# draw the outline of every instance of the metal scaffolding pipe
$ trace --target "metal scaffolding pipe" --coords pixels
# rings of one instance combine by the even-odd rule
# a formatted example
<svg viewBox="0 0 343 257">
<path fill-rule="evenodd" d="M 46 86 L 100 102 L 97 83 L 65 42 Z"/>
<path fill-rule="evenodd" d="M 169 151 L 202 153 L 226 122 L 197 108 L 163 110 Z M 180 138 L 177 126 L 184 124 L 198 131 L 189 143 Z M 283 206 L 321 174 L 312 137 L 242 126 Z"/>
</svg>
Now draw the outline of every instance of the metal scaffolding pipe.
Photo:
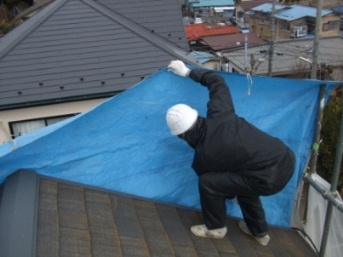
<svg viewBox="0 0 343 257">
<path fill-rule="evenodd" d="M 309 172 L 312 174 L 316 172 L 316 168 L 318 153 L 319 149 L 320 139 L 321 128 L 324 110 L 325 104 L 325 93 L 326 89 L 325 84 L 321 84 L 320 86 L 319 97 L 318 101 L 319 101 L 318 107 L 317 118 L 316 128 L 315 133 L 314 142 L 312 146 L 312 155 L 310 161 L 309 168 Z"/>
<path fill-rule="evenodd" d="M 320 140 L 320 138 L 321 128 L 324 110 L 325 104 L 325 96 L 326 88 L 325 84 L 321 84 L 320 87 L 318 99 L 317 115 L 316 120 L 316 126 L 314 134 L 314 138 L 312 146 L 312 150 L 309 162 L 307 169 L 307 171 L 310 175 L 316 173 L 316 167 L 317 163 Z M 308 209 L 308 196 L 306 196 L 305 203 L 303 218 L 306 220 L 307 213 Z"/>
<path fill-rule="evenodd" d="M 319 185 L 317 183 L 311 176 L 312 175 L 308 173 L 304 176 L 303 180 L 308 183 L 326 199 L 334 206 L 343 213 L 343 207 L 342 203 L 338 202 L 334 196 L 336 194 L 333 194 L 329 191 L 324 189 Z"/>
</svg>

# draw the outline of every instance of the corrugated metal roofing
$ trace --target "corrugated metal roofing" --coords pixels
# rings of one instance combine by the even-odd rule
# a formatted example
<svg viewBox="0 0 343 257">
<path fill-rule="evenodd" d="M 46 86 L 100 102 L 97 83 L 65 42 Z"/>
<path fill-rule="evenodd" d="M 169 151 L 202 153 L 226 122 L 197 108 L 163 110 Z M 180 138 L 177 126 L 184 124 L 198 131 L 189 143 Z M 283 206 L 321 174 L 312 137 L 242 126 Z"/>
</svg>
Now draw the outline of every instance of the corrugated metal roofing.
<svg viewBox="0 0 343 257">
<path fill-rule="evenodd" d="M 275 15 L 276 18 L 285 20 L 290 21 L 296 20 L 305 17 L 309 17 L 316 18 L 317 13 L 317 9 L 316 8 L 298 5 L 293 5 L 288 8 L 286 8 Z M 328 15 L 329 14 L 333 11 L 325 9 L 322 9 L 322 13 L 321 11 L 322 16 Z"/>
<path fill-rule="evenodd" d="M 192 63 L 191 58 L 186 57 L 189 53 L 182 22 L 181 13 L 177 2 L 167 0 L 155 1 L 151 0 L 139 1 L 109 0 L 105 1 L 99 0 L 101 4 L 88 0 L 56 0 L 0 40 L 0 108 L 4 109 L 22 105 L 27 106 L 42 102 L 58 102 L 100 96 L 110 96 L 119 91 L 124 90 L 136 84 L 147 76 L 168 64 L 171 59 L 178 58 L 182 59 L 187 63 Z M 141 15 L 143 6 L 145 11 Z"/>
<path fill-rule="evenodd" d="M 265 3 L 256 7 L 252 8 L 252 11 L 256 11 L 270 13 L 272 12 L 272 4 L 270 3 Z M 280 10 L 284 8 L 285 8 L 285 6 L 280 4 L 275 4 L 275 10 Z"/>
<path fill-rule="evenodd" d="M 214 35 L 218 35 L 229 34 L 238 33 L 239 31 L 235 26 L 231 25 L 215 26 L 211 26 L 207 24 L 203 23 L 198 23 L 200 24 L 195 24 L 185 25 L 185 28 L 188 42 L 189 41 L 193 41 L 193 40 L 207 36 Z"/>
<path fill-rule="evenodd" d="M 301 67 L 309 69 L 309 65 L 298 58 L 301 57 L 312 59 L 313 43 L 313 38 L 308 39 L 288 40 L 289 41 L 276 42 L 274 46 L 273 71 L 273 75 L 279 75 L 293 73 L 297 71 Z M 343 38 L 338 36 L 334 37 L 324 37 L 320 39 L 318 55 L 318 64 L 323 63 L 329 64 L 335 66 L 343 65 Z M 268 43 L 260 46 L 250 47 L 248 49 L 249 62 L 251 55 L 254 55 L 255 59 L 263 61 L 258 64 L 258 68 L 256 74 L 260 74 L 263 75 L 268 74 L 268 61 L 270 45 Z M 244 70 L 244 48 L 229 53 L 225 53 L 225 56 L 234 64 Z"/>
<path fill-rule="evenodd" d="M 276 18 L 285 20 L 290 21 L 299 19 L 305 17 L 311 17 L 316 18 L 316 12 L 317 12 L 316 8 L 306 6 L 296 5 L 286 6 L 279 4 L 275 4 L 275 8 L 276 12 L 275 16 Z M 259 6 L 252 8 L 252 11 L 255 11 L 267 13 L 271 13 L 272 11 L 272 4 L 270 3 L 266 3 Z M 332 11 L 327 9 L 323 9 L 322 12 L 322 16 L 328 15 L 328 14 L 332 13 Z"/>
<path fill-rule="evenodd" d="M 216 58 L 216 56 L 210 53 L 206 52 L 196 51 L 192 51 L 191 56 L 192 56 L 200 62 L 200 63 L 204 63 L 211 60 L 211 59 Z"/>
<path fill-rule="evenodd" d="M 265 3 L 271 2 L 274 0 L 255 0 L 251 1 L 239 1 L 241 2 L 236 4 L 239 5 L 244 11 L 248 11 L 257 6 L 261 5 Z"/>
</svg>

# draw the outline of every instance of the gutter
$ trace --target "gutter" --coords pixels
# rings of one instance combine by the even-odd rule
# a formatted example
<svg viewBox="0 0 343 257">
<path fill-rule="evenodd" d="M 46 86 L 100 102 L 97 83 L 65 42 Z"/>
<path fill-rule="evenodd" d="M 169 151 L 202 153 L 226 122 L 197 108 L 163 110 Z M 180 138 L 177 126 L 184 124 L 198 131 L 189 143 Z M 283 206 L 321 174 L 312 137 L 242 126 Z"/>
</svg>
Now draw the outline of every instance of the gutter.
<svg viewBox="0 0 343 257">
<path fill-rule="evenodd" d="M 9 176 L 4 185 L 0 208 L 0 256 L 7 257 L 35 257 L 36 253 L 37 221 L 38 207 L 39 177 L 34 171 L 24 170 L 20 170 Z"/>
<path fill-rule="evenodd" d="M 52 104 L 68 103 L 76 101 L 89 100 L 103 98 L 109 98 L 114 96 L 124 91 L 125 90 L 121 90 L 119 91 L 115 91 L 103 93 L 94 94 L 90 95 L 85 95 L 70 97 L 64 98 L 60 98 L 44 100 L 32 102 L 17 103 L 4 105 L 0 106 L 0 111 L 3 111 L 16 109 L 33 107 L 44 106 Z"/>
</svg>

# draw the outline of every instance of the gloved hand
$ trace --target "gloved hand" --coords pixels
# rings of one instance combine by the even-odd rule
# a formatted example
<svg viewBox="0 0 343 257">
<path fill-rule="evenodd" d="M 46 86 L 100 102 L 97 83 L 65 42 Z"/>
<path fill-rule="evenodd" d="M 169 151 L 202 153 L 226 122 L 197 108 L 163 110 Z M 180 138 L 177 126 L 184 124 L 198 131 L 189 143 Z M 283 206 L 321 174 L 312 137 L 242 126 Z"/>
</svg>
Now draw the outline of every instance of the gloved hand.
<svg viewBox="0 0 343 257">
<path fill-rule="evenodd" d="M 172 60 L 168 66 L 168 71 L 171 71 L 176 74 L 181 76 L 185 77 L 189 75 L 190 69 L 186 67 L 186 66 L 182 61 L 178 60 Z"/>
</svg>

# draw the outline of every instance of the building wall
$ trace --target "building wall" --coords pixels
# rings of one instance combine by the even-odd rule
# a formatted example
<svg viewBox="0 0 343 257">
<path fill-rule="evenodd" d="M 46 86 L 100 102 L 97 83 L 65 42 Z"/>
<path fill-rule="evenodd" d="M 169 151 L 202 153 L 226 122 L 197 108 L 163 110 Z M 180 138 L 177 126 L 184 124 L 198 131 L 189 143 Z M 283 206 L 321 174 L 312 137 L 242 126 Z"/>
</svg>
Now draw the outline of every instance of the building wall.
<svg viewBox="0 0 343 257">
<path fill-rule="evenodd" d="M 249 22 L 250 26 L 250 30 L 254 32 L 264 40 L 271 40 L 271 24 L 269 15 L 259 14 L 254 17 L 250 17 Z M 293 26 L 304 25 L 308 25 L 310 31 L 314 29 L 312 22 L 305 18 L 290 22 L 282 20 L 276 20 L 275 29 L 276 40 L 282 40 L 291 38 L 291 29 Z M 325 31 L 322 30 L 324 24 L 331 22 L 338 21 L 338 23 L 340 19 L 338 15 L 332 14 L 334 15 L 329 15 L 322 17 L 320 29 L 320 36 L 333 36 L 339 34 L 339 25 L 336 29 L 332 29 Z"/>
<path fill-rule="evenodd" d="M 204 63 L 203 62 L 203 66 L 208 69 L 215 70 L 221 70 L 221 65 L 219 60 L 210 60 L 212 61 L 208 61 Z"/>
<path fill-rule="evenodd" d="M 291 26 L 288 22 L 281 20 L 277 20 L 276 23 L 276 28 L 275 39 L 277 40 L 290 39 L 291 37 L 290 32 L 291 34 L 290 27 Z"/>
<path fill-rule="evenodd" d="M 328 15 L 322 18 L 321 24 L 322 24 L 321 28 L 321 32 L 320 35 L 323 36 L 331 36 L 338 35 L 339 33 L 339 27 L 340 17 L 338 15 L 332 14 L 333 15 Z M 335 20 L 338 24 L 338 27 L 335 29 L 333 29 L 326 31 L 323 30 L 323 24 L 325 24 L 329 22 L 335 22 Z"/>
<path fill-rule="evenodd" d="M 19 121 L 29 120 L 36 119 L 53 117 L 74 114 L 83 112 L 89 110 L 100 103 L 106 99 L 97 99 L 95 100 L 91 100 L 75 102 L 42 106 L 10 110 L 0 111 L 0 144 L 2 144 L 10 140 L 11 140 L 10 130 L 9 123 Z"/>
<path fill-rule="evenodd" d="M 254 32 L 263 39 L 266 40 L 270 40 L 271 36 L 270 27 L 270 20 L 269 16 L 262 13 L 257 13 L 256 16 L 253 17 L 249 17 L 249 26 L 251 31 Z"/>
<path fill-rule="evenodd" d="M 343 81 L 343 66 L 339 67 L 335 67 L 334 66 L 333 71 L 331 75 L 332 79 L 336 81 Z"/>
</svg>

